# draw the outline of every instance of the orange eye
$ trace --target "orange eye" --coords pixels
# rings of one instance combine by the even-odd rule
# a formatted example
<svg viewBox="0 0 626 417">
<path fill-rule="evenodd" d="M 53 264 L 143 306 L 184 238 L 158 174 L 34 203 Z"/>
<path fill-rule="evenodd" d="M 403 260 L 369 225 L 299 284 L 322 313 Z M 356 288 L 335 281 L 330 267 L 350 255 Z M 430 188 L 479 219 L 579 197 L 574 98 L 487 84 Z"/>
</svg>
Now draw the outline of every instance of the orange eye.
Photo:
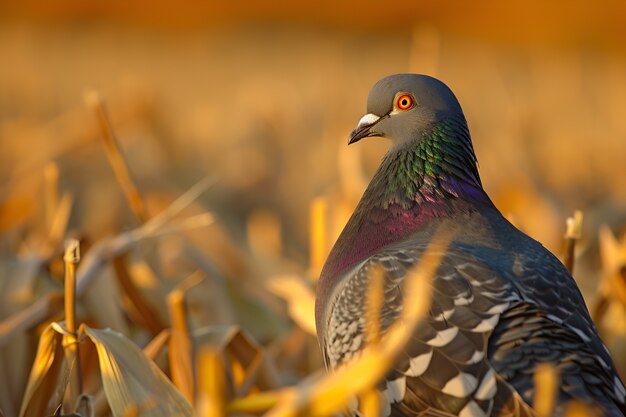
<svg viewBox="0 0 626 417">
<path fill-rule="evenodd" d="M 414 102 L 412 96 L 408 94 L 399 95 L 396 101 L 396 107 L 400 110 L 407 110 L 413 107 Z"/>
</svg>

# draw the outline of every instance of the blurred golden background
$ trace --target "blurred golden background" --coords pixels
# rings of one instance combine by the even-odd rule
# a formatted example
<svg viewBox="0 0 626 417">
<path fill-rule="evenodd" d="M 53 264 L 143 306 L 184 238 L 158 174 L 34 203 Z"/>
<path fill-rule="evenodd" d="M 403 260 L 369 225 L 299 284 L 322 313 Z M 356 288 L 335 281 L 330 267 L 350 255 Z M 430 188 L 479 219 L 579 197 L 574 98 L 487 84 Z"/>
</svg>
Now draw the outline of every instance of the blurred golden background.
<svg viewBox="0 0 626 417">
<path fill-rule="evenodd" d="M 468 120 L 485 188 L 509 220 L 563 258 L 565 221 L 577 208 L 584 212 L 582 238 L 577 247 L 575 276 L 622 373 L 626 375 L 626 245 L 600 229 L 606 224 L 618 238 L 626 231 L 626 8 L 622 2 L 390 2 L 261 2 L 191 1 L 179 6 L 162 0 L 127 2 L 61 0 L 56 2 L 0 1 L 0 310 L 0 387 L 0 408 L 6 417 L 17 415 L 43 323 L 63 318 L 56 298 L 29 321 L 15 321 L 17 316 L 63 287 L 63 238 L 79 237 L 83 253 L 145 223 L 204 177 L 216 182 L 182 213 L 193 221 L 159 237 L 138 241 L 98 258 L 102 263 L 78 298 L 78 318 L 94 326 L 117 329 L 142 347 L 173 319 L 166 303 L 168 293 L 197 270 L 205 279 L 187 294 L 189 327 L 223 324 L 241 327 L 273 363 L 270 388 L 296 382 L 320 366 L 316 343 L 310 332 L 310 306 L 315 277 L 327 253 L 387 148 L 383 139 L 372 139 L 347 148 L 347 135 L 364 112 L 367 93 L 375 81 L 390 73 L 419 72 L 439 77 L 455 91 Z M 140 197 L 140 212 L 131 208 L 105 150 L 107 122 Z M 157 319 L 151 324 L 137 310 L 140 303 Z M 140 295 L 139 301 L 127 293 L 128 281 Z M 99 100 L 104 100 L 105 117 L 99 119 Z"/>
</svg>

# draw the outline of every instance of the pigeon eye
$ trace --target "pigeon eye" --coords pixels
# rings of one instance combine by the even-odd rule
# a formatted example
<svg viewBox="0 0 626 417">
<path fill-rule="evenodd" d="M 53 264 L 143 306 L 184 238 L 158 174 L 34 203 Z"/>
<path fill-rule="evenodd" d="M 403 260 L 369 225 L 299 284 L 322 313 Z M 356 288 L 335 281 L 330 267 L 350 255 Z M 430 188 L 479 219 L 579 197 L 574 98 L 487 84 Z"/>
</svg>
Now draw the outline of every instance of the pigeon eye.
<svg viewBox="0 0 626 417">
<path fill-rule="evenodd" d="M 413 107 L 414 101 L 411 95 L 407 94 L 403 94 L 397 97 L 396 104 L 397 109 L 402 110 L 407 110 Z"/>
</svg>

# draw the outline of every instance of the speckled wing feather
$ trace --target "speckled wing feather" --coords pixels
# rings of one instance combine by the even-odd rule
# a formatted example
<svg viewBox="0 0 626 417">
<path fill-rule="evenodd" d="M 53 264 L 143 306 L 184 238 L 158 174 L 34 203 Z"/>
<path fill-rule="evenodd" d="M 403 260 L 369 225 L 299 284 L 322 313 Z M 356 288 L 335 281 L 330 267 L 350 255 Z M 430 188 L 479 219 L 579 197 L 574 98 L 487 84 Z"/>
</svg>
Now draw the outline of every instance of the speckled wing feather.
<svg viewBox="0 0 626 417">
<path fill-rule="evenodd" d="M 532 374 L 535 364 L 552 361 L 563 374 L 563 384 L 558 398 L 561 405 L 573 398 L 599 405 L 605 409 L 607 416 L 621 416 L 624 409 L 623 386 L 611 367 L 604 347 L 598 338 L 575 285 L 568 286 L 562 275 L 567 273 L 556 259 L 541 252 L 526 258 L 475 246 L 455 244 L 445 255 L 434 280 L 430 314 L 418 324 L 403 356 L 380 385 L 383 416 L 534 416 L 529 406 L 534 394 Z M 368 284 L 368 272 L 375 263 L 385 270 L 385 303 L 380 314 L 381 326 L 384 330 L 399 317 L 403 302 L 402 289 L 407 270 L 416 263 L 426 247 L 408 241 L 389 248 L 370 258 L 348 276 L 333 304 L 322 346 L 328 366 L 335 367 L 353 357 L 363 347 L 364 309 Z M 549 265 L 538 268 L 537 262 Z"/>
</svg>

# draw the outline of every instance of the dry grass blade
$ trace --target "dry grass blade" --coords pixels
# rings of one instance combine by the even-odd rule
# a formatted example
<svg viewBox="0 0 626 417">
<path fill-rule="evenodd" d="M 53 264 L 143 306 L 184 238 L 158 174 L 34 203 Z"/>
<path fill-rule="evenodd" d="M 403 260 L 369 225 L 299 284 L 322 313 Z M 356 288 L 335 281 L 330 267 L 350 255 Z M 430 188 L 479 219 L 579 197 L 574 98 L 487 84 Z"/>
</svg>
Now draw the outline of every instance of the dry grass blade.
<svg viewBox="0 0 626 417">
<path fill-rule="evenodd" d="M 252 394 L 246 397 L 233 399 L 227 406 L 227 413 L 238 413 L 257 414 L 268 410 L 276 405 L 281 400 L 295 395 L 295 388 L 285 388 L 278 391 L 270 391 Z"/>
<path fill-rule="evenodd" d="M 94 329 L 84 326 L 84 332 L 94 344 L 97 350 L 103 387 L 112 412 L 115 417 L 124 417 L 129 410 L 139 409 L 142 416 L 159 417 L 173 416 L 190 417 L 194 414 L 191 406 L 158 367 L 148 359 L 142 351 L 132 342 L 119 333 L 109 330 L 102 330 Z"/>
<path fill-rule="evenodd" d="M 144 301 L 140 292 L 132 281 L 126 265 L 126 256 L 123 254 L 113 258 L 113 266 L 118 283 L 124 292 L 138 316 L 140 317 L 142 322 L 155 337 L 166 327 L 158 321 L 158 316 L 153 312 L 151 307 Z"/>
<path fill-rule="evenodd" d="M 211 213 L 204 213 L 189 217 L 179 221 L 173 221 L 167 225 L 163 225 L 160 229 L 152 233 L 152 237 L 158 237 L 162 235 L 177 233 L 189 230 L 192 230 L 208 226 L 214 223 L 215 219 Z"/>
<path fill-rule="evenodd" d="M 437 234 L 419 263 L 408 272 L 405 283 L 404 299 L 411 301 L 404 304 L 400 318 L 391 326 L 386 334 L 377 345 L 368 345 L 357 359 L 318 381 L 301 384 L 295 395 L 283 399 L 271 410 L 267 413 L 265 417 L 292 417 L 301 415 L 314 416 L 329 416 L 347 406 L 352 398 L 359 395 L 376 384 L 392 366 L 409 339 L 415 326 L 423 315 L 427 313 L 430 306 L 431 280 L 450 241 L 450 236 Z"/>
<path fill-rule="evenodd" d="M 170 329 L 164 329 L 146 345 L 143 350 L 147 357 L 152 360 L 156 358 L 166 345 L 171 337 L 171 333 Z"/>
<path fill-rule="evenodd" d="M 575 252 L 576 242 L 580 239 L 581 235 L 583 216 L 582 211 L 577 210 L 572 217 L 568 217 L 566 223 L 567 227 L 565 236 L 566 240 L 566 248 L 564 260 L 564 264 L 570 273 L 573 274 L 574 268 Z"/>
<path fill-rule="evenodd" d="M 221 417 L 225 416 L 226 385 L 225 370 L 220 353 L 215 349 L 209 346 L 203 346 L 200 350 L 198 357 L 198 395 L 196 403 L 197 414 L 201 417 Z"/>
<path fill-rule="evenodd" d="M 159 229 L 192 203 L 203 193 L 209 188 L 216 183 L 215 177 L 205 177 L 191 187 L 164 210 L 147 221 L 145 226 L 148 231 Z"/>
<path fill-rule="evenodd" d="M 377 345 L 381 340 L 380 314 L 384 301 L 384 271 L 381 266 L 376 264 L 370 270 L 368 274 L 368 279 L 369 283 L 367 291 L 366 309 L 365 316 L 365 340 L 367 344 Z M 380 410 L 380 398 L 376 389 L 373 387 L 364 391 L 359 397 L 360 415 L 364 417 L 378 417 Z"/>
<path fill-rule="evenodd" d="M 124 193 L 132 211 L 140 222 L 144 223 L 148 218 L 143 200 L 138 190 L 133 181 L 128 167 L 120 149 L 109 120 L 103 103 L 97 92 L 91 92 L 86 95 L 86 101 L 96 114 L 101 131 L 101 134 L 108 159 L 113 169 L 115 175 Z"/>
<path fill-rule="evenodd" d="M 254 382 L 263 363 L 263 352 L 262 347 L 257 344 L 248 336 L 242 331 L 238 330 L 232 334 L 225 347 L 225 357 L 229 359 L 231 367 L 231 371 L 236 396 L 244 396 L 251 389 Z"/>
<path fill-rule="evenodd" d="M 271 292 L 279 296 L 287 301 L 289 314 L 296 324 L 311 335 L 316 335 L 315 318 L 314 312 L 315 306 L 315 296 L 313 290 L 303 282 L 304 281 L 296 276 L 276 276 L 268 280 L 266 284 Z"/>
<path fill-rule="evenodd" d="M 186 291 L 202 282 L 203 278 L 202 273 L 195 273 L 186 279 L 167 296 L 167 303 L 172 326 L 169 348 L 169 360 L 172 376 L 172 380 L 188 401 L 193 402 L 195 393 L 193 364 L 192 362 L 193 356 L 193 345 L 187 318 L 187 310 L 185 300 Z"/>
<path fill-rule="evenodd" d="M 535 396 L 533 403 L 533 407 L 536 412 L 538 417 L 548 417 L 552 416 L 554 411 L 557 397 L 557 392 L 560 382 L 560 377 L 557 369 L 552 365 L 548 363 L 543 363 L 536 367 L 534 376 Z"/>
<path fill-rule="evenodd" d="M 229 384 L 229 394 L 237 396 L 241 396 L 246 395 L 256 381 L 257 383 L 257 377 L 264 363 L 264 356 L 262 348 L 256 343 L 244 332 L 235 326 L 210 326 L 194 331 L 194 342 L 200 348 L 207 346 L 220 352 L 225 366 Z"/>
<path fill-rule="evenodd" d="M 36 356 L 31 371 L 25 392 L 23 398 L 20 413 L 20 417 L 39 417 L 51 414 L 50 405 L 50 398 L 52 398 L 54 393 L 62 389 L 59 385 L 59 378 L 63 361 L 59 359 L 63 356 L 62 337 L 52 326 L 48 326 L 41 335 Z"/>
<path fill-rule="evenodd" d="M 165 230 L 163 230 L 173 218 L 196 199 L 216 181 L 207 177 L 198 182 L 172 203 L 167 209 L 155 216 L 138 228 L 118 235 L 111 239 L 102 241 L 92 247 L 81 263 L 81 268 L 78 272 L 77 281 L 77 295 L 80 296 L 103 264 L 118 255 L 127 251 L 142 240 L 153 238 L 166 233 L 176 233 L 182 230 L 210 225 L 214 220 L 210 213 L 200 214 L 200 221 L 196 220 L 190 223 L 175 224 Z M 197 219 L 198 215 L 191 218 Z"/>
<path fill-rule="evenodd" d="M 370 388 L 363 393 L 359 398 L 360 411 L 359 415 L 362 417 L 379 417 L 380 413 L 380 397 L 378 391 L 374 388 Z"/>
</svg>

